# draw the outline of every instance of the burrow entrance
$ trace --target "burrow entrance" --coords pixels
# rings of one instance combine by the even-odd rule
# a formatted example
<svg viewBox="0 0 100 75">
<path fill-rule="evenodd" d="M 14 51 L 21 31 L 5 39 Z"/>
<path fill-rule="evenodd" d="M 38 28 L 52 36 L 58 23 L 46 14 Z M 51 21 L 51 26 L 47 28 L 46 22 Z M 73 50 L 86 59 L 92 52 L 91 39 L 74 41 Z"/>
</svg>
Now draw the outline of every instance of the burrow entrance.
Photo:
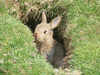
<svg viewBox="0 0 100 75">
<path fill-rule="evenodd" d="M 54 39 L 63 45 L 65 50 L 65 57 L 63 58 L 64 62 L 63 64 L 65 65 L 63 67 L 65 68 L 69 66 L 68 60 L 72 57 L 70 57 L 72 53 L 71 39 L 72 38 L 68 36 L 66 31 L 67 27 L 67 10 L 65 6 L 56 5 L 54 4 L 58 1 L 54 0 L 54 2 L 49 3 L 51 2 L 47 2 L 49 1 L 42 3 L 40 0 L 40 3 L 33 2 L 33 4 L 30 3 L 28 4 L 23 3 L 25 4 L 22 6 L 21 5 L 18 1 L 17 3 L 15 0 L 14 1 L 13 3 L 15 4 L 14 8 L 17 10 L 15 11 L 20 20 L 26 25 L 27 25 L 32 32 L 33 34 L 35 29 L 37 25 L 37 24 L 41 23 L 41 18 L 42 18 L 41 16 L 43 11 L 45 11 L 47 17 L 47 21 L 49 22 L 53 19 L 59 15 L 63 17 L 62 18 L 60 25 L 55 29 L 54 30 L 54 36 L 53 34 Z M 25 9 L 28 8 L 27 10 Z"/>
</svg>

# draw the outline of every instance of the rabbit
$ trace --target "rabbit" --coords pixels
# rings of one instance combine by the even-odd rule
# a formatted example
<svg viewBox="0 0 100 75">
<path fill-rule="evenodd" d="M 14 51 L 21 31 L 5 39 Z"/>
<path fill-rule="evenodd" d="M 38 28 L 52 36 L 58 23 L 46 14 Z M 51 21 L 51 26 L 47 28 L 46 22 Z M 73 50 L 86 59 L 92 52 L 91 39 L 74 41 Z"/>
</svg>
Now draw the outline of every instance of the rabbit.
<svg viewBox="0 0 100 75">
<path fill-rule="evenodd" d="M 62 61 L 65 55 L 64 50 L 64 49 L 63 45 L 56 41 L 53 37 L 53 29 L 55 29 L 59 24 L 61 20 L 61 16 L 59 16 L 55 18 L 49 23 L 47 23 L 47 20 L 45 12 L 42 12 L 42 22 L 36 26 L 34 33 L 34 35 L 36 43 L 37 48 L 39 51 L 39 53 L 45 57 L 49 63 L 53 65 L 53 67 L 57 68 L 61 67 L 62 63 Z"/>
</svg>

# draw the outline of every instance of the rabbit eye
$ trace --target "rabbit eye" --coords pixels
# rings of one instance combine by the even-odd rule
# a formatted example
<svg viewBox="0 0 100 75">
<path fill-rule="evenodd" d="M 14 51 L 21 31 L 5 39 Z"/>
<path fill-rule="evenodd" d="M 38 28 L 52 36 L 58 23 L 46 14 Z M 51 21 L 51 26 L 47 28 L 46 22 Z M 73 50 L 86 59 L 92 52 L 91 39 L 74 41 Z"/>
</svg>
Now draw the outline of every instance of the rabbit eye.
<svg viewBox="0 0 100 75">
<path fill-rule="evenodd" d="M 45 30 L 44 33 L 45 34 L 48 32 Z"/>
</svg>

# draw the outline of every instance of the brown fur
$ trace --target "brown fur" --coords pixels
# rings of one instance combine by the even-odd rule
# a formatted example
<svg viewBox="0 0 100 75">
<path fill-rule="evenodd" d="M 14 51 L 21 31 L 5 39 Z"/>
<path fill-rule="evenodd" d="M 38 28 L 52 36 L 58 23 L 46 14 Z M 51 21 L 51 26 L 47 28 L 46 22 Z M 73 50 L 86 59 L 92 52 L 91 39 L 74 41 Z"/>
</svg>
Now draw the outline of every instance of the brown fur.
<svg viewBox="0 0 100 75">
<path fill-rule="evenodd" d="M 54 19 L 49 23 L 47 23 L 47 21 L 45 13 L 43 11 L 42 16 L 42 20 L 41 24 L 37 25 L 37 26 L 35 30 L 34 35 L 37 47 L 41 55 L 45 56 L 46 59 L 47 57 L 47 59 L 53 66 L 57 68 L 60 67 L 61 67 L 63 61 L 61 60 L 63 59 L 65 55 L 63 54 L 65 54 L 64 51 L 64 46 L 63 48 L 62 44 L 58 43 L 55 39 L 54 41 L 53 34 L 53 29 L 57 27 L 59 24 L 61 20 L 61 17 L 59 16 Z"/>
</svg>

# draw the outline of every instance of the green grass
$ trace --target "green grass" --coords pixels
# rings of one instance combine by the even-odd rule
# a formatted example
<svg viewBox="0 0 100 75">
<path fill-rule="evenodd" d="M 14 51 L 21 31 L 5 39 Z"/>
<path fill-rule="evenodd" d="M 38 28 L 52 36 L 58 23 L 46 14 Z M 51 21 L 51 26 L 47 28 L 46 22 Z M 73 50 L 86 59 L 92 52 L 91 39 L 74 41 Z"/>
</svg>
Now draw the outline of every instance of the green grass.
<svg viewBox="0 0 100 75">
<path fill-rule="evenodd" d="M 36 54 L 35 44 L 33 43 L 33 39 L 31 31 L 29 30 L 27 26 L 23 25 L 20 21 L 16 21 L 16 19 L 15 19 L 10 16 L 6 14 L 2 14 L 0 13 L 1 17 L 0 15 L 0 75 L 4 75 L 4 73 L 8 75 L 46 75 L 44 74 L 49 75 L 54 75 L 54 73 L 52 68 L 48 63 L 47 64 L 43 58 Z"/>
<path fill-rule="evenodd" d="M 69 32 L 68 32 L 72 37 L 72 44 L 74 48 L 73 52 L 73 56 L 71 62 L 69 62 L 73 65 L 72 67 L 76 69 L 78 69 L 82 71 L 84 75 L 100 75 L 100 29 L 99 31 L 100 27 L 100 14 L 97 13 L 100 13 L 100 9 L 99 11 L 100 6 L 100 2 L 99 0 L 91 1 L 78 0 L 74 0 L 73 3 L 68 10 L 69 10 L 68 12 L 69 28 Z"/>
</svg>

